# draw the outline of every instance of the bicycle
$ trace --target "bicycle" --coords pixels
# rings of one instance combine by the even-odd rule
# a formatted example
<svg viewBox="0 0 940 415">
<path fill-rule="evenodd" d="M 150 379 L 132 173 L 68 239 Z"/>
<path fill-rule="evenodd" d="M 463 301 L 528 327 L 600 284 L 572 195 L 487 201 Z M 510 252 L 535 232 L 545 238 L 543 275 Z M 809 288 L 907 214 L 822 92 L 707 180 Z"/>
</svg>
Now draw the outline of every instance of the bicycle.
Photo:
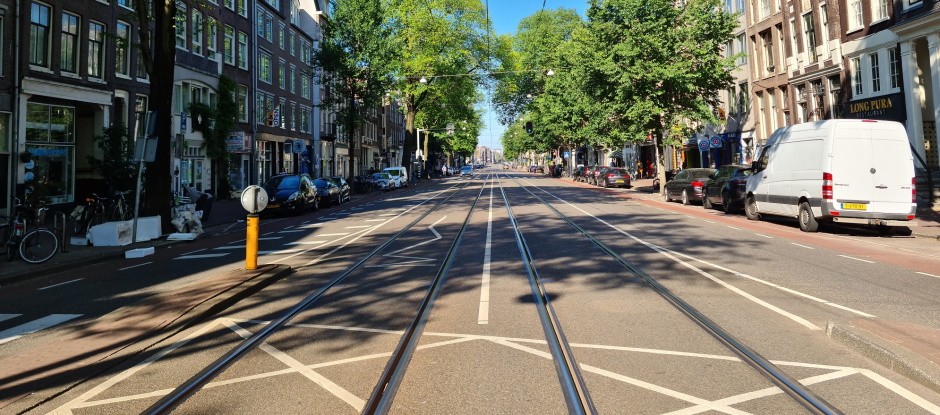
<svg viewBox="0 0 940 415">
<path fill-rule="evenodd" d="M 7 223 L 0 225 L 0 234 L 3 238 L 8 261 L 12 261 L 17 255 L 26 262 L 33 264 L 37 264 L 47 261 L 54 256 L 58 248 L 59 241 L 54 233 L 42 226 L 28 231 L 27 220 L 22 218 L 21 212 L 30 208 L 19 203 L 19 199 L 15 199 L 13 214 L 11 217 L 5 217 Z M 48 208 L 40 207 L 34 210 L 36 223 L 42 224 Z"/>
<path fill-rule="evenodd" d="M 81 206 L 76 208 L 72 215 L 73 223 L 73 230 L 76 235 L 84 234 L 90 227 L 107 222 L 107 208 L 108 198 L 101 197 L 92 192 L 92 196 L 85 199 L 87 205 Z"/>
<path fill-rule="evenodd" d="M 107 216 L 110 220 L 123 221 L 130 219 L 130 214 L 128 205 L 126 201 L 125 196 L 131 192 L 129 191 L 116 191 L 111 199 L 112 201 L 111 206 L 109 207 Z"/>
</svg>

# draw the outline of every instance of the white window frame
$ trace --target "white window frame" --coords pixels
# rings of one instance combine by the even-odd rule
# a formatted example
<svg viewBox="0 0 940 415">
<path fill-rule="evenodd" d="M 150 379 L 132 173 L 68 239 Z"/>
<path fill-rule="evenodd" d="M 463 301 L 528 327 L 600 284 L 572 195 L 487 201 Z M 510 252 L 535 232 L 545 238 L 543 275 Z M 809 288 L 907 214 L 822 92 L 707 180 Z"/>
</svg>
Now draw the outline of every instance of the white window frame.
<svg viewBox="0 0 940 415">
<path fill-rule="evenodd" d="M 830 50 L 829 45 L 830 41 L 829 26 L 828 7 L 826 3 L 820 3 L 819 8 L 820 20 L 820 24 L 822 39 L 823 54 L 827 59 L 830 55 Z"/>
<path fill-rule="evenodd" d="M 209 59 L 212 60 L 217 61 L 220 59 L 218 53 L 218 31 L 219 23 L 214 17 L 209 17 L 207 26 L 208 28 L 208 32 L 206 44 Z"/>
<path fill-rule="evenodd" d="M 237 31 L 237 43 L 236 50 L 237 52 L 236 61 L 238 68 L 246 70 L 248 69 L 248 33 L 241 31 Z"/>
<path fill-rule="evenodd" d="M 236 60 L 236 34 L 235 28 L 226 24 L 223 29 L 223 63 L 230 65 L 235 66 Z"/>
<path fill-rule="evenodd" d="M 130 76 L 131 48 L 132 46 L 131 41 L 133 30 L 132 26 L 126 22 L 118 20 L 115 29 L 115 65 L 116 75 L 127 78 L 131 77 Z M 120 31 L 122 26 L 126 27 L 127 32 L 124 34 L 127 36 L 122 38 Z M 123 65 L 120 65 L 119 58 L 121 54 L 123 54 L 124 60 Z M 120 41 L 124 43 L 123 50 L 119 45 Z"/>
<path fill-rule="evenodd" d="M 268 84 L 272 84 L 273 80 L 274 63 L 272 54 L 264 50 L 258 50 L 258 78 L 260 81 Z"/>
<path fill-rule="evenodd" d="M 104 23 L 96 21 L 89 21 L 88 26 L 88 36 L 87 43 L 88 47 L 87 52 L 87 68 L 89 78 L 103 80 L 105 76 L 104 66 L 107 61 L 107 50 L 106 41 L 107 27 Z M 97 25 L 101 27 L 101 39 L 97 42 L 100 48 L 100 61 L 97 62 L 97 66 L 93 67 L 94 63 L 92 59 L 92 48 L 91 29 L 92 25 Z M 99 74 L 95 74 L 96 70 Z"/>
<path fill-rule="evenodd" d="M 239 116 L 238 121 L 240 122 L 247 123 L 249 119 L 249 106 L 250 104 L 249 99 L 248 86 L 240 84 L 238 84 L 236 90 L 237 98 L 237 102 L 241 103 L 241 109 L 238 116 Z"/>
<path fill-rule="evenodd" d="M 81 16 L 70 12 L 64 11 L 60 17 L 60 38 L 59 42 L 60 46 L 60 71 L 71 74 L 77 74 L 79 71 L 79 65 L 81 54 L 81 34 L 83 26 Z M 65 42 L 62 40 L 66 33 L 70 35 L 74 36 L 74 46 L 73 44 L 74 59 L 72 67 L 66 67 L 62 61 L 62 54 L 65 50 Z M 76 22 L 75 29 L 75 33 L 66 32 L 62 26 L 64 23 L 64 15 L 68 15 L 75 18 Z"/>
<path fill-rule="evenodd" d="M 809 63 L 817 63 L 819 59 L 816 42 L 815 24 L 812 11 L 810 11 L 801 15 L 801 23 L 803 27 L 802 34 L 802 38 L 804 43 L 804 47 Z"/>
<path fill-rule="evenodd" d="M 864 4 L 862 0 L 848 0 L 847 5 L 847 22 L 848 28 L 847 33 L 848 33 L 863 29 L 864 25 L 863 8 Z"/>
<path fill-rule="evenodd" d="M 200 10 L 194 8 L 192 11 L 191 50 L 193 54 L 202 56 L 204 54 L 203 47 L 203 40 L 204 16 Z"/>
<path fill-rule="evenodd" d="M 235 11 L 236 9 L 235 0 L 224 0 L 224 7 L 232 11 Z"/>
<path fill-rule="evenodd" d="M 862 56 L 857 56 L 850 59 L 850 67 L 852 90 L 853 98 L 859 98 L 865 96 L 864 82 L 863 77 L 864 76 L 862 68 Z"/>
<path fill-rule="evenodd" d="M 872 22 L 869 24 L 874 24 L 889 19 L 888 0 L 872 0 L 870 5 L 872 14 Z"/>
<path fill-rule="evenodd" d="M 188 38 L 188 21 L 189 17 L 187 13 L 188 9 L 186 4 L 177 1 L 177 15 L 185 16 L 177 22 L 176 29 L 176 47 L 184 50 L 188 50 L 187 40 Z"/>
<path fill-rule="evenodd" d="M 248 16 L 248 0 L 236 0 L 237 2 L 237 13 L 239 16 L 247 18 Z"/>
<path fill-rule="evenodd" d="M 888 76 L 889 82 L 888 86 L 890 90 L 900 89 L 903 85 L 903 81 L 901 75 L 901 67 L 900 69 L 901 61 L 900 50 L 899 46 L 889 47 L 887 51 L 888 55 Z"/>
<path fill-rule="evenodd" d="M 29 28 L 29 45 L 28 61 L 31 66 L 45 68 L 51 68 L 52 62 L 52 54 L 53 20 L 53 6 L 37 1 L 29 2 L 30 6 L 29 18 L 30 23 Z M 38 62 L 34 64 L 32 51 L 35 47 L 33 45 L 34 40 L 32 35 L 33 21 L 32 9 L 34 5 L 45 8 L 47 21 L 45 26 L 45 45 L 42 46 L 44 57 L 44 63 Z"/>
<path fill-rule="evenodd" d="M 869 84 L 871 87 L 871 93 L 874 94 L 882 93 L 881 60 L 879 57 L 879 52 L 876 51 L 867 55 L 867 66 L 869 70 Z"/>
</svg>

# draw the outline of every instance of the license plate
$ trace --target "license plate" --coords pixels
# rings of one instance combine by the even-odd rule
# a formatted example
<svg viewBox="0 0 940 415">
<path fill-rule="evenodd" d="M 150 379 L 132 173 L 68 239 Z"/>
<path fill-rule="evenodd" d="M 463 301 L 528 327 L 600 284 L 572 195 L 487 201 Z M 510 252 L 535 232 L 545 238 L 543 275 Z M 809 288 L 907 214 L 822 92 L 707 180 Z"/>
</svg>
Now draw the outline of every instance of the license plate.
<svg viewBox="0 0 940 415">
<path fill-rule="evenodd" d="M 272 204 L 269 204 L 265 207 L 271 209 L 275 208 L 279 208 L 280 205 L 276 203 Z"/>
<path fill-rule="evenodd" d="M 851 203 L 843 203 L 841 207 L 845 210 L 863 210 L 861 211 L 867 210 L 867 204 Z"/>
<path fill-rule="evenodd" d="M 615 180 L 615 183 L 624 183 L 624 180 L 622 179 L 617 179 L 619 180 Z"/>
</svg>

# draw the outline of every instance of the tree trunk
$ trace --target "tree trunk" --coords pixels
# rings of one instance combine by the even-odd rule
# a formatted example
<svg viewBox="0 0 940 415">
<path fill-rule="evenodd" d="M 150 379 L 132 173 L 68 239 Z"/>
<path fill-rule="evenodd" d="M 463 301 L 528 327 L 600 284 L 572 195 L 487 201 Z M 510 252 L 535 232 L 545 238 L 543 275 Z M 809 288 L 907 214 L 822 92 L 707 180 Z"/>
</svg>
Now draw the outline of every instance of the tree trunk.
<svg viewBox="0 0 940 415">
<path fill-rule="evenodd" d="M 173 178 L 170 171 L 171 163 L 171 144 L 173 140 L 172 123 L 172 94 L 174 81 L 175 53 L 176 55 L 174 20 L 176 10 L 175 1 L 166 0 L 162 2 L 158 1 L 154 3 L 154 48 L 151 74 L 150 109 L 157 114 L 154 132 L 158 140 L 155 161 L 147 166 L 146 177 L 148 208 L 148 215 L 161 215 L 163 231 L 171 231 L 170 217 L 171 209 L 170 184 Z"/>
<path fill-rule="evenodd" d="M 416 140 L 414 124 L 416 114 L 409 105 L 405 114 L 405 123 L 406 137 L 403 144 L 402 155 L 402 166 L 411 171 L 411 177 L 413 177 L 415 173 L 413 170 L 412 156 L 416 149 Z"/>
</svg>

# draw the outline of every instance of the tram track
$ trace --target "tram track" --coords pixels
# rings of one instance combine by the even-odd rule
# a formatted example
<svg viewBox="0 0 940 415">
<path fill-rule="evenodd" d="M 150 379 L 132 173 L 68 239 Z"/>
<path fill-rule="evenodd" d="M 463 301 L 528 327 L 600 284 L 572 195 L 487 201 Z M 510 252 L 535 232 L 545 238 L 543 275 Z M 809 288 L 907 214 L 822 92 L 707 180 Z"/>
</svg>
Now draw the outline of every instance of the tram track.
<svg viewBox="0 0 940 415">
<path fill-rule="evenodd" d="M 726 347 L 803 407 L 810 413 L 821 414 L 842 414 L 840 410 L 802 384 L 794 377 L 788 374 L 748 346 L 694 307 L 659 282 L 653 277 L 615 251 L 609 246 L 578 224 L 570 217 L 557 209 L 544 199 L 531 191 L 528 187 L 533 187 L 553 197 L 558 197 L 545 190 L 533 185 L 524 185 L 516 177 L 508 176 L 530 195 L 547 208 L 563 221 L 620 265 L 625 270 L 638 277 L 661 297 Z M 509 202 L 504 193 L 507 206 Z"/>
</svg>

